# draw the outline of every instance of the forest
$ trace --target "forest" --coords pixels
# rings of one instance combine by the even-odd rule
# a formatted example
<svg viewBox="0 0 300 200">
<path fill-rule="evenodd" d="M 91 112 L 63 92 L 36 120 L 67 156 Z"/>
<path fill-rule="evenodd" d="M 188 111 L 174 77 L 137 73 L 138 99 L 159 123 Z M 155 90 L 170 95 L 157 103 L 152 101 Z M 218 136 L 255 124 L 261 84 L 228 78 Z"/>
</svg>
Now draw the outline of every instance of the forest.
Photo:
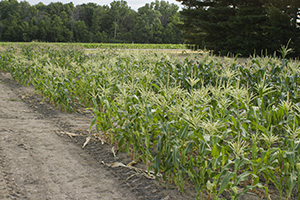
<svg viewBox="0 0 300 200">
<path fill-rule="evenodd" d="M 110 42 L 117 43 L 121 42 L 132 43 L 184 43 L 180 35 L 180 31 L 176 24 L 180 22 L 179 6 L 163 1 L 156 1 L 141 7 L 136 11 L 130 8 L 126 1 L 114 1 L 109 5 L 100 6 L 94 3 L 83 4 L 75 6 L 71 3 L 64 4 L 60 2 L 52 3 L 45 5 L 42 3 L 35 5 L 31 5 L 25 1 L 18 2 L 17 0 L 4 0 L 0 2 L 0 41 L 23 42 L 33 41 L 54 42 L 92 42 L 101 43 Z"/>
<path fill-rule="evenodd" d="M 131 8 L 124 0 L 113 1 L 108 5 L 103 6 L 92 3 L 77 5 L 70 3 L 65 4 L 58 2 L 47 5 L 40 3 L 36 5 L 30 5 L 27 1 L 7 0 L 0 0 L 0 42 L 28 42 L 32 41 L 51 42 L 73 42 L 96 43 L 144 43 L 167 44 L 186 44 L 195 49 L 203 49 L 212 50 L 215 54 L 224 55 L 230 53 L 246 57 L 253 54 L 264 55 L 271 55 L 286 44 L 294 50 L 290 55 L 298 58 L 300 54 L 300 0 L 294 0 L 176 0 L 184 6 L 180 10 L 177 5 L 164 1 L 157 0 L 151 3 L 147 3 L 136 11 Z"/>
<path fill-rule="evenodd" d="M 199 49 L 206 48 L 213 51 L 217 54 L 225 55 L 229 52 L 246 57 L 254 53 L 261 55 L 272 54 L 285 45 L 289 44 L 293 51 L 292 56 L 300 56 L 300 0 L 183 0 L 179 2 L 186 6 L 181 13 L 182 22 L 181 28 L 183 31 L 183 35 L 187 44 L 196 44 Z"/>
</svg>

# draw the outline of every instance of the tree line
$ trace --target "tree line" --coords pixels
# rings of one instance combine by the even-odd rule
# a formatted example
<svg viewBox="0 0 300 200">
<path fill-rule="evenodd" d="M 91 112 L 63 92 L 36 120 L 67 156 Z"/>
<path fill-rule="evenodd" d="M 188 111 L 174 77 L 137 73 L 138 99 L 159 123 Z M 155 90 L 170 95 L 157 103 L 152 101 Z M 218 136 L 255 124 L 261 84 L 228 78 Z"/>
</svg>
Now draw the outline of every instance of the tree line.
<svg viewBox="0 0 300 200">
<path fill-rule="evenodd" d="M 155 0 L 155 2 L 149 3 L 135 11 L 129 7 L 126 1 L 114 1 L 109 5 L 100 6 L 94 3 L 83 4 L 75 6 L 71 3 L 64 4 L 59 2 L 46 5 L 42 3 L 31 6 L 28 2 L 24 1 L 19 2 L 16 0 L 2 0 L 0 3 L 0 41 L 13 41 L 23 42 L 32 41 L 55 42 L 106 42 L 149 43 L 183 43 L 180 33 L 180 29 L 176 26 L 180 20 L 179 7 L 168 2 Z"/>
<path fill-rule="evenodd" d="M 179 12 L 179 7 L 163 0 L 145 4 L 136 11 L 130 8 L 125 0 L 117 0 L 108 5 L 101 6 L 94 3 L 83 4 L 75 6 L 71 3 L 64 4 L 59 2 L 46 5 L 42 3 L 31 6 L 27 1 L 7 0 L 0 0 L 0 41 L 12 41 L 75 42 L 97 42 L 156 43 L 186 43 L 198 48 L 212 50 L 217 54 L 227 54 L 228 52 L 245 56 L 256 53 L 271 54 L 287 43 L 294 49 L 293 56 L 300 56 L 300 0 L 176 0 L 185 6 Z"/>
<path fill-rule="evenodd" d="M 254 53 L 255 50 L 257 54 L 267 50 L 270 54 L 279 49 L 282 45 L 286 45 L 290 39 L 290 45 L 294 50 L 294 55 L 300 56 L 300 0 L 176 0 L 181 2 L 185 7 L 181 13 L 183 22 L 182 25 L 183 35 L 187 44 L 195 44 L 200 48 L 206 48 L 212 50 L 218 54 L 226 54 L 229 52 L 246 56 Z"/>
</svg>

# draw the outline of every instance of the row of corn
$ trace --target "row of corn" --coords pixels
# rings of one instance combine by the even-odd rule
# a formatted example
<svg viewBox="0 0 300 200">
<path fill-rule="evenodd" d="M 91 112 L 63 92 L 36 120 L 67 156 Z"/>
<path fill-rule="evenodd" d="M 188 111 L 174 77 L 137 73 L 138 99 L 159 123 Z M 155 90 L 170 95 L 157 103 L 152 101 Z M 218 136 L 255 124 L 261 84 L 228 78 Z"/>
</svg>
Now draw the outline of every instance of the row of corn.
<svg viewBox="0 0 300 200">
<path fill-rule="evenodd" d="M 299 92 L 300 82 L 300 62 L 274 57 L 253 57 L 238 62 L 237 58 L 230 59 L 214 57 L 207 54 L 188 56 L 177 56 L 155 53 L 102 50 L 88 55 L 81 49 L 67 46 L 56 48 L 51 45 L 35 45 L 9 46 L 0 52 L 0 71 L 10 72 L 13 78 L 23 84 L 30 84 L 50 102 L 67 111 L 74 111 L 83 107 L 92 109 L 94 117 L 91 121 L 91 129 L 95 128 L 102 140 L 115 145 L 121 151 L 126 151 L 135 161 L 143 161 L 149 170 L 168 183 L 173 183 L 183 191 L 187 185 L 193 185 L 200 199 L 204 195 L 216 200 L 225 194 L 233 199 L 237 199 L 248 192 L 262 193 L 267 200 L 270 196 L 270 191 L 275 189 L 281 199 L 293 199 L 300 196 L 300 96 Z"/>
</svg>

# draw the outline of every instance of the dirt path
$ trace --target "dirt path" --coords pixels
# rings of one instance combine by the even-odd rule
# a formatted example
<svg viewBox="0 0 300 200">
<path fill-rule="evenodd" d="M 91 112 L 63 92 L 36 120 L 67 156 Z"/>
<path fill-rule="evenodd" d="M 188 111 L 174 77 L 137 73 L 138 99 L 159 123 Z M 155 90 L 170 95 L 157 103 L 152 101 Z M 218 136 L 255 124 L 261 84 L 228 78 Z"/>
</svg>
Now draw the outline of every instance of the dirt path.
<svg viewBox="0 0 300 200">
<path fill-rule="evenodd" d="M 50 119 L 42 114 L 29 107 L 12 89 L 8 82 L 4 80 L 6 78 L 1 75 L 0 94 L 0 167 L 1 171 L 0 176 L 0 199 L 56 199 L 134 199 L 134 195 L 126 190 L 122 185 L 112 178 L 108 171 L 98 166 L 96 162 L 85 152 L 81 150 L 79 146 L 67 141 L 54 133 L 61 128 L 55 122 L 54 118 Z"/>
<path fill-rule="evenodd" d="M 42 101 L 42 99 L 36 95 L 31 87 L 23 87 L 13 82 L 8 74 L 0 73 L 0 199 L 29 199 L 36 200 L 53 199 L 57 200 L 72 199 L 104 199 L 112 200 L 117 199 L 188 199 L 193 197 L 184 196 L 180 195 L 176 190 L 168 189 L 160 185 L 154 180 L 147 179 L 141 174 L 137 173 L 133 170 L 122 168 L 109 168 L 100 162 L 111 163 L 116 161 L 123 162 L 129 162 L 128 158 L 121 155 L 114 158 L 108 145 L 101 145 L 92 141 L 85 149 L 80 148 L 87 136 L 76 137 L 72 139 L 65 135 L 56 134 L 65 132 L 78 133 L 84 133 L 88 129 L 91 118 L 90 114 L 71 114 L 60 112 L 52 106 Z"/>
<path fill-rule="evenodd" d="M 195 199 L 195 192 L 187 187 L 184 195 L 171 187 L 166 187 L 155 180 L 147 178 L 139 171 L 122 167 L 112 168 L 104 164 L 119 162 L 126 164 L 132 160 L 125 154 L 120 152 L 114 157 L 110 145 L 103 145 L 92 140 L 83 150 L 82 146 L 86 139 L 92 115 L 88 112 L 76 113 L 63 113 L 48 103 L 42 101 L 42 98 L 36 95 L 32 87 L 26 87 L 18 85 L 11 79 L 10 74 L 0 73 L 0 200 L 22 199 L 37 200 L 46 200 L 50 199 L 57 200 L 128 200 L 184 200 Z M 249 194 L 240 198 L 240 200 L 256 200 L 260 199 L 257 195 Z M 66 133 L 81 135 L 74 137 L 69 137 Z M 275 193 L 271 198 L 275 200 L 280 199 Z M 144 166 L 138 163 L 136 167 L 140 169 Z M 231 199 L 227 194 L 226 199 Z"/>
</svg>

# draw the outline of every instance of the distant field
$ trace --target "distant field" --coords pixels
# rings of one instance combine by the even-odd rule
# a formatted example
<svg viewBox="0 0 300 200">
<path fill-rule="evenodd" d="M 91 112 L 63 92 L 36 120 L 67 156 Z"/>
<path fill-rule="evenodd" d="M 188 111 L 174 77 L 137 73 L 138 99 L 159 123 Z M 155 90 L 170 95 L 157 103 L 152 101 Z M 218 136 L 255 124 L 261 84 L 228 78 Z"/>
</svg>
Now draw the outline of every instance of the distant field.
<svg viewBox="0 0 300 200">
<path fill-rule="evenodd" d="M 187 49 L 186 45 L 182 44 L 148 44 L 120 43 L 46 43 L 28 42 L 30 43 L 22 42 L 2 42 L 1 41 L 0 46 L 18 45 L 22 46 L 23 45 L 30 44 L 34 44 L 34 43 L 43 45 L 48 44 L 46 45 L 63 46 L 65 45 L 82 47 L 88 49 Z"/>
</svg>

